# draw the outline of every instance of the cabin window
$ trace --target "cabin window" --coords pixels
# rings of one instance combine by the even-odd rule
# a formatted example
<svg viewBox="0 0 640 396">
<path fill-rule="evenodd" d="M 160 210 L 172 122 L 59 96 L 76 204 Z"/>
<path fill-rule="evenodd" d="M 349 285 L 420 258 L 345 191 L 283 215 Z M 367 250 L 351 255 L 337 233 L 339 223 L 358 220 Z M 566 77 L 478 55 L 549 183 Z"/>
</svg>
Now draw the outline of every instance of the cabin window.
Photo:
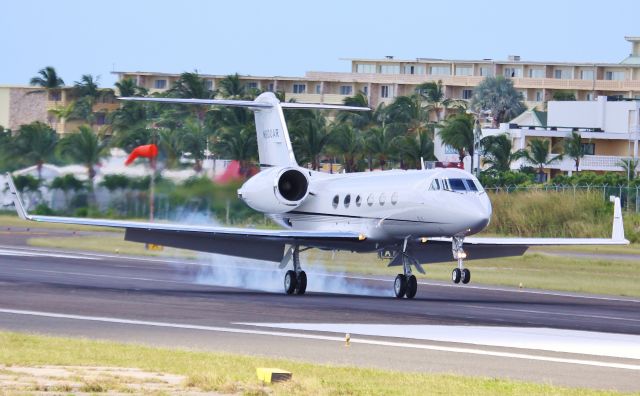
<svg viewBox="0 0 640 396">
<path fill-rule="evenodd" d="M 347 194 L 344 199 L 344 204 L 345 208 L 348 208 L 350 206 L 351 198 L 350 194 Z"/>
<path fill-rule="evenodd" d="M 359 195 L 357 195 L 355 201 L 356 206 L 359 207 L 361 206 L 361 196 Z"/>
<path fill-rule="evenodd" d="M 339 195 L 335 195 L 333 199 L 333 203 L 332 204 L 335 210 L 336 207 L 337 209 L 337 207 L 339 203 Z"/>
<path fill-rule="evenodd" d="M 379 200 L 379 204 L 382 206 L 384 206 L 386 199 L 386 197 L 384 193 L 383 193 L 381 194 L 380 195 Z"/>
<path fill-rule="evenodd" d="M 398 194 L 399 193 L 395 192 L 391 195 L 391 203 L 394 205 L 396 205 L 398 201 Z"/>
<path fill-rule="evenodd" d="M 374 202 L 374 195 L 372 194 L 370 194 L 367 199 L 367 202 L 368 206 L 372 206 Z"/>
</svg>

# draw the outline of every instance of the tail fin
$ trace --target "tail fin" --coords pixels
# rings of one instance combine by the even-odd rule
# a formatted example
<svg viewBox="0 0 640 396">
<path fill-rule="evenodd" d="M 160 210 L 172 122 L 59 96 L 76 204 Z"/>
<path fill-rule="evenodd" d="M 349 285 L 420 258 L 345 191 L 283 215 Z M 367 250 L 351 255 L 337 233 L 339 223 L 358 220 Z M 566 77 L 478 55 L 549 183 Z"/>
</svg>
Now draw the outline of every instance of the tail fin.
<svg viewBox="0 0 640 396">
<path fill-rule="evenodd" d="M 297 166 L 283 112 L 278 99 L 272 92 L 265 92 L 258 96 L 255 101 L 261 103 L 269 103 L 271 107 L 254 109 L 260 167 L 283 166 Z"/>
</svg>

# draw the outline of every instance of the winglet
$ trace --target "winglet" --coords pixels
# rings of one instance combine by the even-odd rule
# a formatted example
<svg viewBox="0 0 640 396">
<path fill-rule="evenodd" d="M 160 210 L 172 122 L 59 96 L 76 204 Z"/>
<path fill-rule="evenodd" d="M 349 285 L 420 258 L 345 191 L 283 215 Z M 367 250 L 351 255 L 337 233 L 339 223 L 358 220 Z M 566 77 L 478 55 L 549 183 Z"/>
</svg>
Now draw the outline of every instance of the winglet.
<svg viewBox="0 0 640 396">
<path fill-rule="evenodd" d="M 610 196 L 610 201 L 614 203 L 614 214 L 612 232 L 612 240 L 619 241 L 625 241 L 623 220 L 621 207 L 620 198 L 615 196 Z"/>
<path fill-rule="evenodd" d="M 10 173 L 6 173 L 7 181 L 12 198 L 13 202 L 15 206 L 19 217 L 24 220 L 31 220 L 31 216 L 29 216 L 25 209 L 20 196 Z"/>
</svg>

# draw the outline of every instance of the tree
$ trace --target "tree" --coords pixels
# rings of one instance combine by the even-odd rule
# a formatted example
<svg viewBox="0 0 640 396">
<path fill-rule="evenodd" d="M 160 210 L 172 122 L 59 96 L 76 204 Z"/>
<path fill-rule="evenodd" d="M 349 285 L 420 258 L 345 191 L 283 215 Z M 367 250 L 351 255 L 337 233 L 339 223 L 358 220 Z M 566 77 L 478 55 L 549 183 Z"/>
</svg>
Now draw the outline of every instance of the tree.
<svg viewBox="0 0 640 396">
<path fill-rule="evenodd" d="M 183 153 L 188 154 L 194 161 L 194 165 L 193 169 L 198 173 L 202 171 L 202 163 L 205 158 L 205 151 L 207 148 L 209 135 L 205 129 L 198 120 L 189 117 L 178 133 L 180 133 L 180 147 Z"/>
<path fill-rule="evenodd" d="M 74 81 L 74 87 L 75 95 L 79 97 L 91 97 L 94 101 L 100 96 L 99 83 L 99 77 L 95 77 L 90 74 L 82 74 L 80 81 Z"/>
<path fill-rule="evenodd" d="M 579 165 L 581 160 L 585 154 L 584 146 L 582 144 L 582 139 L 580 133 L 574 131 L 566 137 L 563 142 L 564 152 L 565 155 L 574 160 L 575 164 L 575 169 L 577 173 L 579 170 Z"/>
<path fill-rule="evenodd" d="M 226 127 L 218 134 L 215 146 L 216 152 L 230 159 L 238 160 L 240 165 L 240 173 L 246 176 L 250 168 L 250 161 L 257 157 L 257 137 L 254 129 L 250 127 L 243 127 L 237 126 L 235 127 Z"/>
<path fill-rule="evenodd" d="M 438 133 L 443 142 L 457 150 L 458 152 L 460 162 L 462 163 L 464 158 L 467 154 L 471 156 L 472 160 L 472 169 L 473 167 L 474 143 L 474 117 L 470 114 L 463 113 L 452 116 L 443 122 L 442 126 Z"/>
<path fill-rule="evenodd" d="M 350 122 L 354 127 L 362 130 L 366 130 L 377 125 L 384 125 L 386 116 L 384 103 L 380 103 L 377 108 L 371 111 L 343 111 L 339 112 L 336 118 L 339 122 Z M 343 103 L 346 106 L 365 107 L 369 107 L 368 97 L 362 92 L 359 92 L 353 96 L 344 98 Z"/>
<path fill-rule="evenodd" d="M 205 79 L 195 72 L 183 72 L 175 82 L 172 88 L 168 91 L 168 95 L 171 97 L 194 99 L 211 99 L 216 96 L 216 92 L 208 88 Z M 186 114 L 190 113 L 196 115 L 201 124 L 204 121 L 206 113 L 210 106 L 194 105 L 182 106 L 182 108 L 186 108 Z"/>
<path fill-rule="evenodd" d="M 64 195 L 65 207 L 69 208 L 69 200 L 68 195 L 69 191 L 76 191 L 80 190 L 84 188 L 84 184 L 79 180 L 72 174 L 68 174 L 54 178 L 50 185 L 50 189 L 57 189 L 62 191 Z"/>
<path fill-rule="evenodd" d="M 43 89 L 29 92 L 32 93 L 36 93 L 47 92 L 50 96 L 59 94 L 59 89 L 64 86 L 64 82 L 62 78 L 57 75 L 55 68 L 51 66 L 48 66 L 38 71 L 38 75 L 30 79 L 30 85 L 42 87 Z"/>
<path fill-rule="evenodd" d="M 506 172 L 510 170 L 511 162 L 518 158 L 517 154 L 512 152 L 512 144 L 510 138 L 504 134 L 499 135 L 487 136 L 481 140 L 481 145 L 484 149 L 484 163 L 489 165 L 488 171 L 489 170 L 500 172 Z"/>
<path fill-rule="evenodd" d="M 399 96 L 386 108 L 385 112 L 387 117 L 388 125 L 392 134 L 397 135 L 408 133 L 416 135 L 423 131 L 429 131 L 429 115 L 428 111 L 421 103 L 421 97 L 418 95 L 412 95 L 410 96 Z"/>
<path fill-rule="evenodd" d="M 334 124 L 332 127 L 332 132 L 333 137 L 330 144 L 334 151 L 342 156 L 344 169 L 347 173 L 357 171 L 357 164 L 362 155 L 363 139 L 360 131 L 349 124 L 341 123 L 343 124 Z"/>
<path fill-rule="evenodd" d="M 298 119 L 291 131 L 292 144 L 298 160 L 300 163 L 311 162 L 312 170 L 318 170 L 320 166 L 320 157 L 323 153 L 325 148 L 332 138 L 332 133 L 326 125 L 326 119 L 323 114 L 318 111 L 313 111 L 308 118 Z"/>
<path fill-rule="evenodd" d="M 58 142 L 58 137 L 55 131 L 42 122 L 37 121 L 30 124 L 22 125 L 19 129 L 16 136 L 10 142 L 9 151 L 15 156 L 37 166 L 38 180 L 42 180 L 42 168 L 44 163 L 48 160 L 52 159 L 54 155 L 54 150 Z"/>
<path fill-rule="evenodd" d="M 429 132 L 425 131 L 421 131 L 416 135 L 412 135 L 398 136 L 393 140 L 393 144 L 398 151 L 413 164 L 416 169 L 422 169 L 422 159 L 430 161 L 435 160 L 434 151 L 434 145 Z"/>
<path fill-rule="evenodd" d="M 630 181 L 635 179 L 637 175 L 640 162 L 637 158 L 626 158 L 619 161 L 618 166 L 622 167 L 625 175 L 627 175 L 628 180 Z"/>
<path fill-rule="evenodd" d="M 494 127 L 513 118 L 520 114 L 526 109 L 522 100 L 522 95 L 513 86 L 513 81 L 502 76 L 495 77 L 486 77 L 479 85 L 475 87 L 471 104 L 471 107 L 477 112 L 489 110 L 493 118 Z"/>
<path fill-rule="evenodd" d="M 130 78 L 126 78 L 120 81 L 119 81 L 114 84 L 118 90 L 119 96 L 124 97 L 132 97 L 145 96 L 149 93 L 147 89 L 138 85 L 134 79 Z"/>
<path fill-rule="evenodd" d="M 576 97 L 574 92 L 572 91 L 562 90 L 558 90 L 554 92 L 552 97 L 554 101 L 576 101 Z"/>
<path fill-rule="evenodd" d="M 420 84 L 416 89 L 416 90 L 422 98 L 427 104 L 427 110 L 434 113 L 436 122 L 440 122 L 444 118 L 445 112 L 448 108 L 466 109 L 467 105 L 465 101 L 447 98 L 446 99 L 441 79 L 436 82 L 431 81 Z"/>
<path fill-rule="evenodd" d="M 93 196 L 94 179 L 96 175 L 95 165 L 99 163 L 102 158 L 106 156 L 108 147 L 108 142 L 104 139 L 94 133 L 92 129 L 86 125 L 81 125 L 76 131 L 67 135 L 60 140 L 59 147 L 60 153 L 75 162 L 83 164 L 87 168 L 87 172 L 89 180 L 89 188 Z M 95 197 L 93 197 L 93 202 L 95 202 Z"/>
<path fill-rule="evenodd" d="M 381 170 L 384 170 L 388 160 L 394 150 L 393 140 L 386 127 L 374 127 L 369 130 L 365 139 L 365 148 L 367 153 L 377 159 L 379 165 Z"/>
<path fill-rule="evenodd" d="M 543 181 L 544 167 L 559 161 L 562 159 L 562 154 L 554 156 L 549 156 L 550 141 L 547 139 L 534 138 L 528 142 L 528 150 L 520 150 L 516 153 L 518 158 L 523 158 L 533 165 L 538 167 L 538 181 Z"/>
<path fill-rule="evenodd" d="M 227 75 L 224 79 L 220 80 L 218 84 L 223 97 L 228 98 L 233 98 L 237 99 L 244 98 L 246 94 L 245 86 L 242 82 L 238 73 L 231 75 Z"/>
</svg>

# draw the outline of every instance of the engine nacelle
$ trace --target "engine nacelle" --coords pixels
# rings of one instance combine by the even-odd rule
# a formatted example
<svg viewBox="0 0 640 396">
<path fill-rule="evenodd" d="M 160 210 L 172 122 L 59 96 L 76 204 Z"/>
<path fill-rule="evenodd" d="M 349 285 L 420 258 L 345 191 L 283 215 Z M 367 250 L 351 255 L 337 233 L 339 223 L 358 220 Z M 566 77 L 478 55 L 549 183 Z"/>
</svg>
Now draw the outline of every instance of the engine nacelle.
<svg viewBox="0 0 640 396">
<path fill-rule="evenodd" d="M 282 167 L 274 167 L 260 172 L 244 183 L 242 187 L 238 190 L 238 194 L 249 206 L 255 210 L 266 213 L 284 213 L 296 209 L 305 199 L 308 195 L 309 189 L 308 171 L 302 168 Z"/>
</svg>

